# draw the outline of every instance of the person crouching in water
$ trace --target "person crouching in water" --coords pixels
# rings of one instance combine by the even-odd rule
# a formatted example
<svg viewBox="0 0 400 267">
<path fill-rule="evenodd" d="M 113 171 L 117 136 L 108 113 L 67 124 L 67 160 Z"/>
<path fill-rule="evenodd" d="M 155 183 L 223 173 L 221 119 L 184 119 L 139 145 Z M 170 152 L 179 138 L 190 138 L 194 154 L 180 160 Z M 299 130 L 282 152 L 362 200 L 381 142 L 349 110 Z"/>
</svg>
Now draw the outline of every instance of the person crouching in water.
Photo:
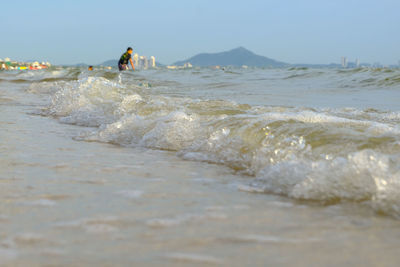
<svg viewBox="0 0 400 267">
<path fill-rule="evenodd" d="M 118 63 L 118 66 L 120 71 L 129 69 L 128 68 L 128 60 L 131 64 L 133 72 L 135 69 L 132 58 L 132 54 L 133 50 L 131 47 L 128 47 L 127 51 L 122 55 Z"/>
</svg>

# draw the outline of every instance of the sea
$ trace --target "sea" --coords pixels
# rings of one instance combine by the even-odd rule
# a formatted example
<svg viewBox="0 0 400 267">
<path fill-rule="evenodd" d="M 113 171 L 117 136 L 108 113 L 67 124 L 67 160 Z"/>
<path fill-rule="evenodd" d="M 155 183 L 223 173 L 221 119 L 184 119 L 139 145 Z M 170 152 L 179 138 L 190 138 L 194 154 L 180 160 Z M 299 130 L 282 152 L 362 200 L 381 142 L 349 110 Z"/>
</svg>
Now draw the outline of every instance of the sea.
<svg viewBox="0 0 400 267">
<path fill-rule="evenodd" d="M 99 69 L 89 72 L 85 68 L 53 67 L 47 70 L 29 71 L 0 71 L 0 265 L 5 266 L 398 266 L 400 239 L 400 69 L 372 68 L 342 69 L 293 68 L 199 68 L 175 70 L 157 69 L 136 72 Z"/>
</svg>

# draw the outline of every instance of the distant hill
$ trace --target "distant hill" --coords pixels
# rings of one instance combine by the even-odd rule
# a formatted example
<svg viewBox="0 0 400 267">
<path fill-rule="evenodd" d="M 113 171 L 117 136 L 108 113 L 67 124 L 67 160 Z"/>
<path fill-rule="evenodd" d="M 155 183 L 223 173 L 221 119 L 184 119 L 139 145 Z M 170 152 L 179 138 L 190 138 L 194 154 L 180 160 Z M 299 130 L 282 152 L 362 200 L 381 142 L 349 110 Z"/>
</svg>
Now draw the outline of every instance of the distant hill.
<svg viewBox="0 0 400 267">
<path fill-rule="evenodd" d="M 253 67 L 282 67 L 289 66 L 289 64 L 282 62 L 277 61 L 263 56 L 257 55 L 250 51 L 242 47 L 240 47 L 229 51 L 217 53 L 205 53 L 199 54 L 186 60 L 176 62 L 174 65 L 183 65 L 189 61 L 193 66 L 198 66 L 202 67 L 209 66 L 237 66 L 239 67 L 245 65 Z"/>
<path fill-rule="evenodd" d="M 118 65 L 118 60 L 109 60 L 102 63 L 98 64 L 92 64 L 92 66 L 103 66 L 107 67 L 109 66 L 114 67 Z M 86 67 L 90 66 L 89 64 L 85 63 L 77 63 L 79 64 L 68 65 L 66 66 L 82 67 Z"/>
<path fill-rule="evenodd" d="M 106 66 L 109 67 L 107 66 L 116 67 L 118 64 L 118 60 L 110 60 L 106 61 L 98 65 Z"/>
<path fill-rule="evenodd" d="M 88 64 L 84 63 L 79 63 L 72 66 L 81 67 L 85 67 L 90 66 Z"/>
</svg>

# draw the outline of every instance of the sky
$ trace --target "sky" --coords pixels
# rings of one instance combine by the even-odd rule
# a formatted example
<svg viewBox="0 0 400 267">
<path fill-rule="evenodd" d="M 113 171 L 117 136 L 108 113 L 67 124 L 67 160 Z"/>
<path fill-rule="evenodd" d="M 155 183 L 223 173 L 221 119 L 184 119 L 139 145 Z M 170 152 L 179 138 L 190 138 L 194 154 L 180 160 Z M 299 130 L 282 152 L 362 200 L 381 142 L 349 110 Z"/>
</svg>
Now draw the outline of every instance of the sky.
<svg viewBox="0 0 400 267">
<path fill-rule="evenodd" d="M 97 64 L 110 59 L 118 59 L 128 46 L 132 46 L 140 55 L 155 56 L 159 62 L 166 64 L 185 59 L 202 52 L 220 52 L 242 46 L 258 54 L 289 63 L 302 63 L 317 64 L 340 63 L 341 57 L 346 56 L 351 62 L 358 58 L 361 62 L 389 64 L 397 64 L 400 59 L 400 0 L 207 0 L 83 0 L 21 0 L 19 1 L 2 1 L 0 8 L 0 58 L 8 57 L 19 60 L 37 59 L 50 61 L 54 64 L 74 64 L 78 63 Z"/>
</svg>

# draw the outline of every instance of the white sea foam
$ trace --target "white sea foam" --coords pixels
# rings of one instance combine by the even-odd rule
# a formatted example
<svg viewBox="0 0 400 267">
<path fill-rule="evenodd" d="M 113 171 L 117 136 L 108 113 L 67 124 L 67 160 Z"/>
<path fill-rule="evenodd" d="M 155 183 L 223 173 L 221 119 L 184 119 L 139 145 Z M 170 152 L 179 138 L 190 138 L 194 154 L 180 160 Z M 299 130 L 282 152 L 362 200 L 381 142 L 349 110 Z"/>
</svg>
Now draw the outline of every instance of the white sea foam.
<svg viewBox="0 0 400 267">
<path fill-rule="evenodd" d="M 393 162 L 397 162 L 400 146 L 398 119 L 398 112 L 380 112 L 352 108 L 344 109 L 320 109 L 239 105 L 233 101 L 192 99 L 151 94 L 152 89 L 135 86 L 128 87 L 122 83 L 114 82 L 102 77 L 84 77 L 78 80 L 61 85 L 46 113 L 58 117 L 61 122 L 99 128 L 83 135 L 82 140 L 107 142 L 129 146 L 138 146 L 175 151 L 184 159 L 222 164 L 257 178 L 248 186 L 241 185 L 240 190 L 254 192 L 268 192 L 285 195 L 293 198 L 325 202 L 340 201 L 369 201 L 373 209 L 400 217 L 400 198 L 396 194 L 400 178 L 398 169 Z M 173 224 L 176 222 L 167 220 L 159 224 Z"/>
</svg>

